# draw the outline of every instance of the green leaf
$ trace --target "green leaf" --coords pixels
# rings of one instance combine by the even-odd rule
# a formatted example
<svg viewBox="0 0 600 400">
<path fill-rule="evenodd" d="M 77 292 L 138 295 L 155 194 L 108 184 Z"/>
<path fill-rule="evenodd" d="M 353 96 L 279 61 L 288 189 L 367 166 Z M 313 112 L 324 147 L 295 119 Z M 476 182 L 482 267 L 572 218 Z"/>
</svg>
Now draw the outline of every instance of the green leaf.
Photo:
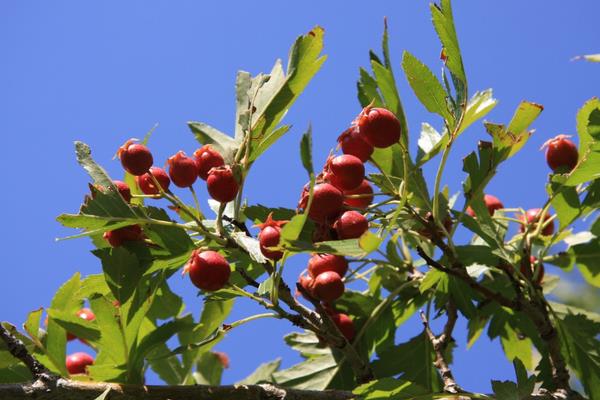
<svg viewBox="0 0 600 400">
<path fill-rule="evenodd" d="M 248 236 L 243 232 L 238 232 L 231 233 L 231 238 L 242 248 L 250 255 L 253 260 L 261 264 L 267 263 L 267 260 L 262 253 L 260 249 L 260 245 L 258 240 Z"/>
<path fill-rule="evenodd" d="M 346 240 L 328 241 L 315 243 L 311 243 L 300 241 L 294 241 L 285 246 L 286 249 L 295 252 L 325 253 L 349 256 L 357 257 L 365 255 L 365 251 L 360 247 L 358 239 L 344 239 Z"/>
<path fill-rule="evenodd" d="M 184 229 L 176 227 L 151 224 L 144 228 L 144 233 L 156 244 L 167 250 L 170 256 L 173 256 L 187 253 L 194 248 L 194 244 Z M 158 220 L 172 222 L 165 210 L 155 207 L 147 207 L 146 209 L 149 217 Z"/>
<path fill-rule="evenodd" d="M 172 317 L 177 317 L 185 308 L 182 298 L 171 290 L 167 281 L 164 281 L 158 288 L 155 295 L 150 309 L 148 312 L 148 316 L 153 319 L 160 319 L 165 320 Z"/>
<path fill-rule="evenodd" d="M 86 144 L 79 141 L 75 141 L 75 150 L 78 163 L 85 169 L 93 180 L 95 184 L 100 185 L 105 188 L 117 189 L 113 185 L 112 181 L 104 169 L 97 164 L 95 162 L 91 156 L 91 148 Z M 118 196 L 121 200 L 124 204 L 125 202 L 122 197 Z M 119 191 L 114 190 L 115 194 Z"/>
<path fill-rule="evenodd" d="M 559 221 L 559 226 L 561 229 L 568 226 L 577 219 L 581 212 L 581 205 L 576 188 L 572 187 L 567 187 L 557 183 L 558 182 L 552 182 L 547 185 L 547 191 L 551 197 L 553 195 L 551 203 Z"/>
<path fill-rule="evenodd" d="M 432 126 L 426 122 L 421 124 L 421 131 L 418 143 L 417 165 L 422 165 L 439 153 L 448 142 L 449 136 L 445 130 L 443 136 Z"/>
<path fill-rule="evenodd" d="M 29 370 L 25 365 L 21 364 L 16 364 L 4 368 L 0 368 L 0 384 L 9 384 L 31 382 L 32 380 L 32 376 Z"/>
<path fill-rule="evenodd" d="M 289 220 L 296 215 L 296 211 L 291 209 L 285 208 L 271 208 L 258 204 L 259 205 L 248 206 L 243 209 L 244 215 L 253 221 L 258 222 L 262 222 L 266 220 L 269 213 L 273 212 L 273 218 L 277 220 Z"/>
<path fill-rule="evenodd" d="M 221 379 L 224 367 L 218 355 L 212 352 L 204 352 L 198 359 L 196 371 L 193 375 L 196 383 L 206 385 L 215 385 L 217 386 L 221 384 Z"/>
<path fill-rule="evenodd" d="M 106 282 L 110 288 L 113 295 L 121 304 L 125 304 L 133 294 L 144 272 L 143 267 L 140 263 L 136 254 L 124 247 L 111 248 L 95 249 L 92 253 L 100 258 Z"/>
<path fill-rule="evenodd" d="M 587 243 L 579 244 L 570 247 L 568 253 L 574 257 L 576 265 L 587 282 L 596 287 L 600 287 L 600 265 L 598 261 L 600 258 L 600 239 L 597 238 Z"/>
<path fill-rule="evenodd" d="M 437 398 L 431 392 L 416 383 L 389 377 L 371 381 L 354 389 L 353 393 L 359 396 L 363 400 L 425 400 Z"/>
<path fill-rule="evenodd" d="M 235 153 L 242 142 L 239 138 L 235 139 L 209 125 L 202 122 L 190 121 L 188 125 L 197 140 L 200 144 L 209 144 L 215 148 L 224 158 L 228 162 L 233 161 Z"/>
<path fill-rule="evenodd" d="M 524 398 L 528 396 L 533 392 L 536 382 L 536 376 L 528 376 L 527 370 L 523 364 L 520 359 L 516 358 L 513 362 L 517 379 L 518 393 L 520 398 Z"/>
<path fill-rule="evenodd" d="M 110 300 L 103 296 L 99 295 L 92 295 L 89 299 L 91 307 L 96 317 L 95 321 L 101 333 L 99 344 L 99 357 L 101 356 L 112 361 L 113 364 L 118 366 L 127 364 L 129 350 L 125 338 L 125 334 L 119 323 L 119 311 Z"/>
<path fill-rule="evenodd" d="M 359 70 L 359 79 L 357 83 L 358 97 L 360 103 L 363 107 L 373 102 L 374 106 L 379 107 L 383 107 L 384 103 L 382 98 L 378 91 L 377 82 L 362 66 Z"/>
<path fill-rule="evenodd" d="M 301 141 L 300 147 L 300 151 L 302 163 L 305 169 L 311 176 L 314 172 L 312 157 L 312 128 L 310 124 L 308 128 L 303 135 Z"/>
<path fill-rule="evenodd" d="M 48 316 L 60 325 L 68 332 L 80 339 L 82 339 L 92 343 L 98 343 L 100 336 L 100 332 L 97 327 L 95 321 L 88 321 L 81 318 L 75 314 L 53 309 L 48 309 Z"/>
<path fill-rule="evenodd" d="M 447 105 L 446 99 L 448 95 L 442 85 L 429 68 L 410 53 L 406 51 L 403 54 L 402 66 L 407 77 L 408 81 L 416 96 L 429 112 L 436 113 L 446 120 L 452 126 L 454 123 L 454 117 L 450 112 Z"/>
<path fill-rule="evenodd" d="M 329 353 L 310 358 L 287 369 L 281 370 L 273 373 L 272 377 L 277 384 L 298 389 L 325 390 L 338 372 L 340 368 L 337 360 Z"/>
<path fill-rule="evenodd" d="M 43 308 L 39 308 L 38 310 L 35 310 L 29 313 L 26 321 L 24 325 L 24 330 L 28 333 L 30 337 L 35 338 L 39 340 L 39 333 L 41 318 L 43 312 Z"/>
<path fill-rule="evenodd" d="M 184 384 L 184 374 L 183 367 L 177 357 L 169 357 L 171 351 L 165 343 L 157 346 L 148 356 L 148 361 L 151 368 L 159 377 L 163 381 L 167 384 L 172 385 Z"/>
<path fill-rule="evenodd" d="M 107 387 L 107 389 L 100 395 L 93 400 L 106 400 L 108 395 L 110 392 L 111 391 L 111 387 Z"/>
<path fill-rule="evenodd" d="M 491 88 L 481 91 L 475 92 L 469 101 L 458 132 L 459 134 L 467 129 L 471 124 L 487 115 L 497 104 L 497 100 L 493 96 L 493 92 Z"/>
<path fill-rule="evenodd" d="M 431 343 L 423 332 L 408 341 L 388 349 L 380 354 L 378 358 L 372 364 L 373 370 L 376 376 L 381 378 L 401 374 L 401 379 L 413 382 L 431 391 L 435 391 L 440 390 L 442 386 L 441 379 L 433 364 L 435 358 Z"/>
<path fill-rule="evenodd" d="M 279 357 L 278 359 L 259 365 L 256 370 L 252 372 L 249 376 L 235 383 L 235 385 L 252 385 L 262 383 L 269 383 L 273 382 L 273 374 L 280 369 L 281 361 Z"/>
<path fill-rule="evenodd" d="M 496 397 L 496 398 L 504 400 L 519 400 L 521 399 L 520 395 L 518 391 L 518 387 L 516 383 L 509 381 L 500 381 L 492 380 L 492 388 Z"/>
<path fill-rule="evenodd" d="M 322 345 L 317 337 L 313 332 L 306 331 L 304 332 L 293 332 L 284 336 L 285 343 L 296 351 L 300 352 L 301 356 L 305 358 L 310 358 L 317 355 L 326 355 L 332 353 L 328 347 Z"/>
<path fill-rule="evenodd" d="M 450 71 L 454 79 L 461 81 L 464 85 L 466 82 L 466 77 L 463 64 L 451 8 L 450 0 L 441 0 L 441 8 L 432 2 L 430 6 L 433 24 L 442 44 L 446 59 L 446 65 Z"/>
<path fill-rule="evenodd" d="M 377 250 L 383 241 L 379 236 L 367 230 L 359 239 L 359 245 L 362 250 L 367 254 Z"/>
</svg>

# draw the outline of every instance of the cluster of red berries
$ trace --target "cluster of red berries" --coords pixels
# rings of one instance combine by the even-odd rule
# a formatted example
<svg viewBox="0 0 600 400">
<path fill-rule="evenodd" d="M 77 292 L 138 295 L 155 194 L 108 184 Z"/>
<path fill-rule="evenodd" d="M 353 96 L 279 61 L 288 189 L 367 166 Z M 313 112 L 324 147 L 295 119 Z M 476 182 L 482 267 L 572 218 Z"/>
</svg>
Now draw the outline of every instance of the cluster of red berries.
<svg viewBox="0 0 600 400">
<path fill-rule="evenodd" d="M 135 176 L 136 183 L 143 194 L 150 195 L 158 195 L 161 190 L 167 192 L 171 183 L 180 188 L 191 187 L 198 178 L 206 181 L 208 191 L 211 197 L 220 202 L 225 203 L 234 200 L 239 190 L 239 185 L 230 166 L 226 165 L 223 156 L 210 145 L 205 145 L 195 151 L 193 158 L 188 156 L 181 150 L 167 160 L 169 168 L 168 173 L 163 169 L 153 165 L 154 159 L 148 147 L 129 139 L 124 145 L 120 147 L 117 153 L 125 170 Z M 126 242 L 143 240 L 144 236 L 141 228 L 138 224 L 106 232 L 104 236 L 111 246 L 117 247 Z M 121 181 L 112 181 L 126 202 L 130 202 L 132 197 L 130 189 L 127 184 Z"/>
</svg>

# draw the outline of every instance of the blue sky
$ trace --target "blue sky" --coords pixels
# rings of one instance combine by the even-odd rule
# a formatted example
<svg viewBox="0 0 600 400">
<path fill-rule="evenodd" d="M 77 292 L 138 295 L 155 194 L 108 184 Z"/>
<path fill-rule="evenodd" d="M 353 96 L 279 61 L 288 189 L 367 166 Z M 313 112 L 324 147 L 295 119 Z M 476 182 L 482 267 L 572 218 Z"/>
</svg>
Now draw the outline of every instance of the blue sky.
<svg viewBox="0 0 600 400">
<path fill-rule="evenodd" d="M 86 239 L 56 243 L 53 238 L 72 234 L 54 221 L 58 213 L 76 212 L 87 189 L 88 177 L 75 161 L 72 142 L 79 139 L 91 145 L 95 158 L 116 178 L 122 173 L 118 162 L 111 159 L 118 146 L 129 137 L 140 137 L 156 123 L 160 123 L 150 143 L 159 163 L 180 149 L 191 153 L 197 146 L 185 123 L 189 120 L 201 120 L 230 133 L 234 122 L 234 78 L 238 68 L 255 73 L 269 70 L 276 58 L 287 59 L 287 52 L 295 37 L 316 25 L 324 26 L 326 63 L 287 116 L 285 122 L 293 125 L 291 132 L 256 163 L 245 192 L 250 202 L 293 208 L 305 178 L 297 152 L 300 135 L 310 121 L 313 125 L 315 164 L 322 165 L 337 136 L 359 111 L 355 84 L 360 66 L 367 66 L 369 48 L 379 51 L 383 16 L 388 16 L 392 55 L 414 148 L 421 122 L 427 121 L 439 128 L 441 120 L 428 114 L 415 98 L 400 71 L 401 50 L 407 49 L 439 72 L 439 45 L 430 22 L 426 1 L 312 1 L 294 2 L 106 1 L 100 2 L 3 0 L 0 15 L 0 158 L 5 166 L 4 195 L 0 200 L 3 213 L 3 277 L 0 281 L 0 319 L 21 323 L 29 311 L 48 304 L 55 289 L 76 271 L 86 274 L 99 272 L 100 264 L 89 252 L 90 244 Z M 597 1 L 558 2 L 514 1 L 456 1 L 454 12 L 471 91 L 492 88 L 500 103 L 487 119 L 496 122 L 507 122 L 519 101 L 525 99 L 545 105 L 531 141 L 490 184 L 489 191 L 502 199 L 507 207 L 533 207 L 543 203 L 548 170 L 539 148 L 544 141 L 559 133 L 575 133 L 575 111 L 600 88 L 600 65 L 569 61 L 573 56 L 600 52 L 600 29 L 597 22 L 600 6 Z M 279 321 L 262 320 L 234 331 L 217 348 L 230 354 L 232 367 L 223 376 L 230 383 L 250 373 L 258 363 L 282 356 L 286 366 L 298 360 L 284 345 L 281 336 L 293 328 Z M 499 344 L 482 341 L 467 352 L 458 352 L 455 374 L 462 385 L 472 390 L 488 391 L 490 378 L 511 379 L 513 369 L 500 353 Z M 485 137 L 481 124 L 476 124 L 460 138 L 443 177 L 453 193 L 459 190 L 464 175 L 459 161 Z M 187 281 L 178 281 L 173 284 L 188 300 L 189 310 L 197 314 L 202 304 Z M 398 333 L 405 339 L 421 330 L 415 322 Z M 248 315 L 256 310 L 245 304 L 236 310 L 233 318 Z M 463 345 L 465 332 L 457 329 L 456 338 Z M 292 275 L 304 268 L 299 257 Z"/>
</svg>

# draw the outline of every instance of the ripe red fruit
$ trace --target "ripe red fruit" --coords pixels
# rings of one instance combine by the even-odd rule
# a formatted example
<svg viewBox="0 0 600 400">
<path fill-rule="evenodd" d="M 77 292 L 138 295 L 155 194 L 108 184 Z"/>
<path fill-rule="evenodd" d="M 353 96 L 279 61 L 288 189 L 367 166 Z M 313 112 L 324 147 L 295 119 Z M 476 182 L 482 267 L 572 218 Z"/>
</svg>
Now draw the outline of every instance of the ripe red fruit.
<svg viewBox="0 0 600 400">
<path fill-rule="evenodd" d="M 391 146 L 399 141 L 401 134 L 401 126 L 399 121 L 395 115 L 389 110 L 382 108 L 377 108 L 365 107 L 357 118 L 357 123 L 360 133 L 368 143 L 375 147 L 384 148 Z"/>
<path fill-rule="evenodd" d="M 314 280 L 311 276 L 302 274 L 299 277 L 297 284 L 303 288 L 307 293 L 314 297 L 313 288 L 314 290 Z M 302 293 L 298 290 L 296 292 L 296 296 Z"/>
<path fill-rule="evenodd" d="M 315 278 L 314 277 L 313 290 L 314 296 L 318 299 L 325 302 L 332 302 L 343 295 L 345 287 L 340 275 L 333 271 L 327 271 L 320 274 Z"/>
<path fill-rule="evenodd" d="M 323 223 L 333 219 L 338 216 L 342 209 L 343 205 L 343 195 L 341 191 L 334 186 L 328 183 L 321 183 L 316 185 L 315 186 L 313 192 L 313 201 L 308 214 L 313 221 Z M 305 187 L 299 204 L 299 208 L 306 209 L 308 202 L 308 188 Z"/>
<path fill-rule="evenodd" d="M 118 149 L 117 155 L 120 159 L 123 167 L 125 170 L 133 175 L 138 176 L 147 172 L 153 163 L 153 157 L 149 149 L 145 145 L 139 144 L 134 142 L 134 139 L 130 139 Z"/>
<path fill-rule="evenodd" d="M 83 352 L 78 352 L 71 354 L 66 357 L 66 367 L 69 374 L 86 374 L 86 367 L 94 364 L 94 358 L 88 354 Z"/>
<path fill-rule="evenodd" d="M 144 194 L 149 195 L 154 195 L 159 194 L 159 190 L 154 181 L 151 175 L 153 175 L 159 183 L 163 190 L 163 191 L 167 191 L 169 188 L 171 180 L 165 171 L 161 168 L 153 166 L 148 170 L 150 171 L 142 175 L 136 177 L 136 181 L 140 189 Z"/>
<path fill-rule="evenodd" d="M 313 233 L 311 238 L 313 243 L 321 242 L 325 241 L 334 240 L 336 235 L 335 230 L 331 228 L 331 226 L 327 223 L 316 223 Z"/>
<path fill-rule="evenodd" d="M 493 216 L 496 210 L 504 208 L 504 206 L 502 202 L 496 197 L 492 195 L 486 194 L 484 196 L 484 201 L 485 205 L 487 208 L 490 215 Z M 467 214 L 468 214 L 472 217 L 476 217 L 474 210 L 469 206 L 466 210 Z"/>
<path fill-rule="evenodd" d="M 239 190 L 239 186 L 233 174 L 232 170 L 229 166 L 213 167 L 209 172 L 206 182 L 208 191 L 212 198 L 222 203 L 226 203 L 234 200 Z"/>
<path fill-rule="evenodd" d="M 542 210 L 543 209 L 537 208 L 527 210 L 525 214 L 521 215 L 520 219 L 522 223 L 520 226 L 520 232 L 525 232 L 525 230 L 528 225 L 532 225 L 530 232 L 537 230 L 537 224 L 539 221 Z M 547 236 L 554 234 L 554 221 L 552 220 L 544 226 L 541 232 L 542 235 Z M 551 218 L 550 214 L 546 212 L 544 219 L 544 223 Z"/>
<path fill-rule="evenodd" d="M 105 232 L 103 236 L 104 239 L 107 240 L 112 247 L 118 247 L 122 245 L 126 242 L 136 241 L 140 241 L 144 239 L 144 236 L 141 227 L 138 225 L 130 225 L 114 230 Z"/>
<path fill-rule="evenodd" d="M 225 165 L 224 159 L 219 152 L 214 149 L 211 145 L 205 145 L 198 149 L 194 152 L 194 156 L 196 160 L 198 175 L 202 180 L 206 180 L 208 176 L 209 171 L 214 167 L 219 167 Z"/>
<path fill-rule="evenodd" d="M 537 268 L 537 275 L 535 279 L 534 283 L 539 284 L 538 285 L 542 283 L 545 271 L 544 266 L 535 256 L 530 256 L 529 265 L 527 265 L 526 259 L 522 259 L 520 267 L 520 271 L 530 282 L 533 278 Z"/>
<path fill-rule="evenodd" d="M 356 189 L 363 182 L 365 170 L 364 165 L 360 159 L 352 155 L 343 154 L 345 155 L 333 157 L 329 159 L 326 166 L 325 179 L 337 188 L 343 191 Z"/>
<path fill-rule="evenodd" d="M 331 254 L 315 254 L 309 259 L 307 268 L 311 277 L 315 277 L 325 272 L 330 271 L 334 271 L 341 277 L 345 275 L 348 269 L 348 263 L 346 259 L 342 256 L 335 255 Z"/>
<path fill-rule="evenodd" d="M 362 183 L 356 188 L 352 190 L 343 190 L 344 198 L 344 204 L 350 207 L 353 207 L 363 209 L 367 208 L 373 201 L 373 190 L 369 182 L 365 179 L 363 179 Z M 357 198 L 348 197 L 352 195 L 364 195 L 364 197 L 355 197 Z"/>
<path fill-rule="evenodd" d="M 366 162 L 370 157 L 374 150 L 373 146 L 361 135 L 357 126 L 352 126 L 342 133 L 337 139 L 343 153 L 346 154 L 352 155 L 358 158 L 363 162 Z"/>
<path fill-rule="evenodd" d="M 565 135 L 559 135 L 547 141 L 541 148 L 546 148 L 546 160 L 549 167 L 556 172 L 569 172 L 574 169 L 578 161 L 578 149 L 574 142 L 568 139 L 571 136 Z"/>
<path fill-rule="evenodd" d="M 230 361 L 228 356 L 226 353 L 217 351 L 213 351 L 215 352 L 212 352 L 221 364 L 223 368 L 227 369 L 230 365 Z"/>
<path fill-rule="evenodd" d="M 169 167 L 169 175 L 174 184 L 179 187 L 184 188 L 192 186 L 198 176 L 196 160 L 190 157 L 187 157 L 183 151 L 179 151 L 167 160 Z"/>
<path fill-rule="evenodd" d="M 116 187 L 118 191 L 125 201 L 128 202 L 130 201 L 132 197 L 131 192 L 129 187 L 125 182 L 118 180 L 114 180 L 113 183 Z"/>
<path fill-rule="evenodd" d="M 265 222 L 255 225 L 261 229 L 259 236 L 259 241 L 261 252 L 265 257 L 274 260 L 278 260 L 283 256 L 283 252 L 279 251 L 273 251 L 266 249 L 269 247 L 274 247 L 278 245 L 280 239 L 281 227 L 290 221 L 284 220 L 275 220 L 271 217 L 273 213 L 270 213 Z"/>
<path fill-rule="evenodd" d="M 351 318 L 347 315 L 343 313 L 335 313 L 331 315 L 331 318 L 337 327 L 344 336 L 348 341 L 352 341 L 355 335 L 355 330 L 353 322 Z"/>
<path fill-rule="evenodd" d="M 349 211 L 345 211 L 335 222 L 333 226 L 336 230 L 339 239 L 350 239 L 357 238 L 367 231 L 369 225 L 367 219 L 363 215 L 356 211 L 351 210 Z"/>
<path fill-rule="evenodd" d="M 231 272 L 230 265 L 224 257 L 218 253 L 210 250 L 204 251 L 194 250 L 187 266 L 192 283 L 197 287 L 206 291 L 215 291 L 221 289 L 228 282 Z"/>
</svg>

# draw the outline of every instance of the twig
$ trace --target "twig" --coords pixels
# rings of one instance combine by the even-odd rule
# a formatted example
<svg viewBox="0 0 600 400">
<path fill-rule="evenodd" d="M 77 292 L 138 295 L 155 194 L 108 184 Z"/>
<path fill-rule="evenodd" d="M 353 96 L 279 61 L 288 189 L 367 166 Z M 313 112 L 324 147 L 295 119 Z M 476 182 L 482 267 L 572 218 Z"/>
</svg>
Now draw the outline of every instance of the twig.
<svg viewBox="0 0 600 400">
<path fill-rule="evenodd" d="M 420 316 L 427 336 L 432 344 L 436 359 L 434 362 L 434 366 L 438 369 L 442 377 L 445 392 L 455 394 L 462 393 L 462 390 L 453 376 L 452 372 L 447 363 L 444 356 L 444 352 L 451 338 L 451 334 L 457 319 L 457 315 L 456 308 L 453 304 L 449 303 L 447 308 L 448 320 L 444 328 L 444 332 L 439 336 L 437 338 L 430 328 L 428 320 L 424 312 L 420 310 Z"/>
<path fill-rule="evenodd" d="M 6 343 L 8 350 L 11 354 L 13 356 L 25 364 L 35 379 L 47 383 L 54 382 L 59 378 L 52 373 L 41 363 L 29 353 L 24 343 L 12 334 L 0 323 L 0 338 Z"/>
</svg>

